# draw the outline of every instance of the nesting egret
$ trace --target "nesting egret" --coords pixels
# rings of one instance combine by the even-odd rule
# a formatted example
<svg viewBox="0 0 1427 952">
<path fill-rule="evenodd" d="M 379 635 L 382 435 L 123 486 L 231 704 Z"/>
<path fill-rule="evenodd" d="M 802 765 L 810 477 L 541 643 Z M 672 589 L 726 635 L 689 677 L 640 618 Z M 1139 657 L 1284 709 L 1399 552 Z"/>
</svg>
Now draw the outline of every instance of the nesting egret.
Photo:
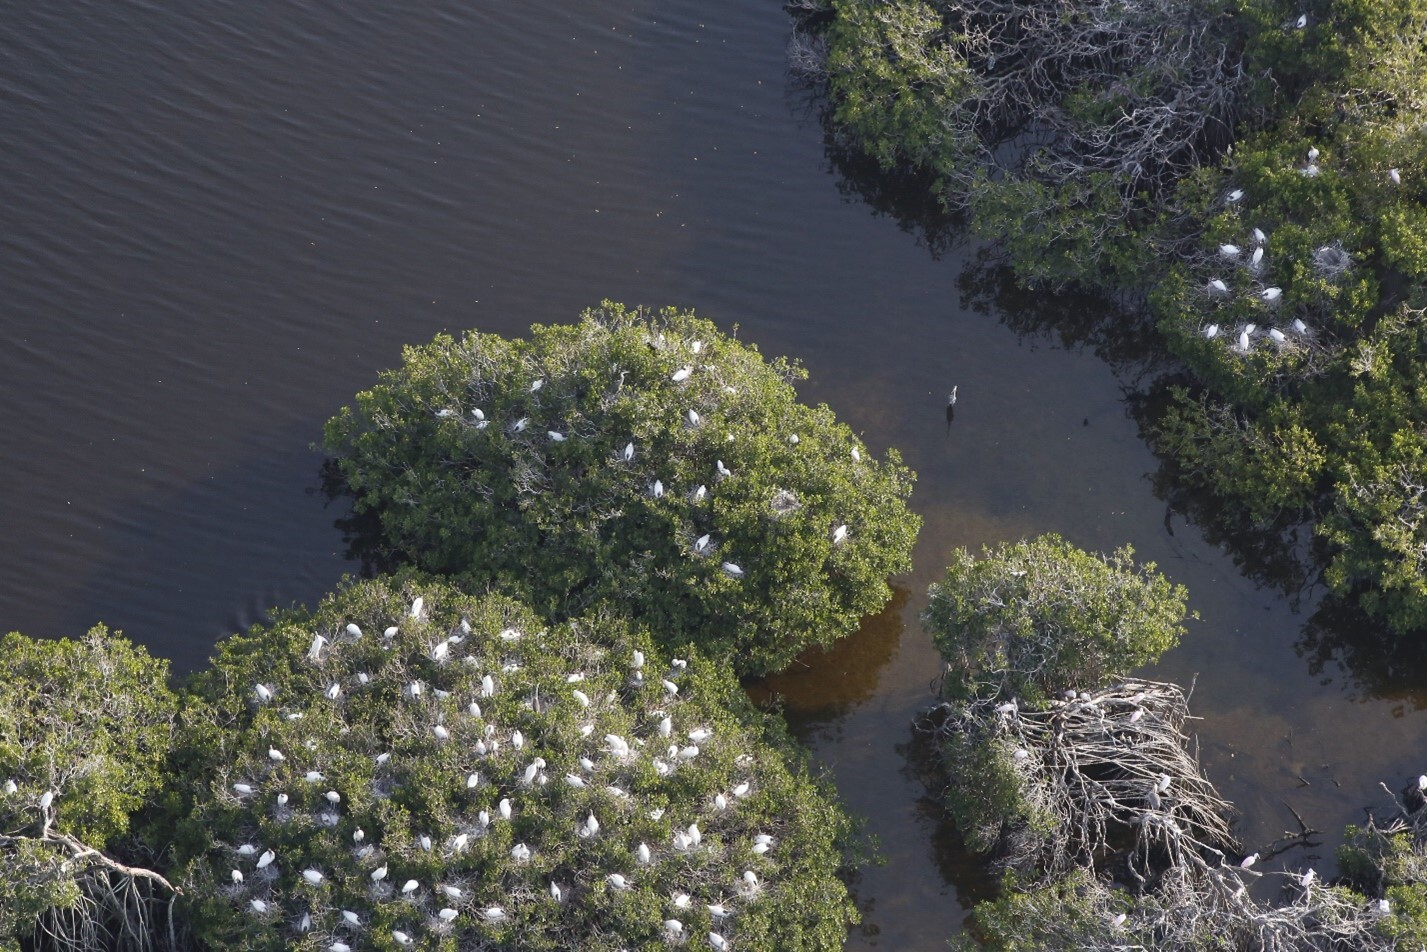
<svg viewBox="0 0 1427 952">
<path fill-rule="evenodd" d="M 1282 289 L 1278 287 L 1270 287 L 1265 289 L 1261 292 L 1260 297 L 1266 302 L 1271 303 L 1276 301 L 1282 296 Z"/>
<path fill-rule="evenodd" d="M 1218 250 L 1220 255 L 1227 258 L 1236 258 L 1240 253 L 1240 248 L 1236 245 L 1227 243 L 1219 245 Z"/>
<path fill-rule="evenodd" d="M 518 750 L 523 749 L 524 743 L 524 737 L 522 732 L 518 728 L 511 733 L 511 744 Z"/>
<path fill-rule="evenodd" d="M 639 650 L 634 650 L 631 655 L 630 667 L 634 669 L 641 669 L 644 665 L 645 658 L 643 652 Z"/>
<path fill-rule="evenodd" d="M 437 740 L 442 741 L 448 740 L 450 736 L 449 730 L 440 724 L 438 724 L 433 726 L 432 730 L 434 735 Z"/>
<path fill-rule="evenodd" d="M 701 418 L 697 411 L 691 408 L 686 412 L 686 420 L 691 427 L 695 427 L 700 426 Z"/>
<path fill-rule="evenodd" d="M 558 903 L 562 900 L 563 894 L 563 889 L 558 883 L 551 881 L 549 885 L 549 893 L 552 899 Z"/>
<path fill-rule="evenodd" d="M 707 496 L 707 487 L 701 483 L 693 492 L 690 496 L 691 501 L 695 503 L 701 502 Z"/>
<path fill-rule="evenodd" d="M 253 855 L 256 853 L 256 847 L 251 844 L 241 844 L 236 850 L 237 854 L 245 857 Z"/>
<path fill-rule="evenodd" d="M 519 843 L 511 849 L 510 854 L 514 861 L 523 863 L 529 860 L 532 854 L 530 849 L 523 843 Z"/>
<path fill-rule="evenodd" d="M 405 896 L 409 896 L 419 888 L 418 880 L 412 879 L 406 882 L 401 888 L 401 893 Z"/>
<path fill-rule="evenodd" d="M 1239 334 L 1237 349 L 1241 352 L 1248 352 L 1251 346 L 1250 337 L 1248 331 L 1244 331 Z"/>
<path fill-rule="evenodd" d="M 735 563 L 725 561 L 722 565 L 722 569 L 725 573 L 734 578 L 742 578 L 745 574 L 743 569 Z"/>
<path fill-rule="evenodd" d="M 1255 248 L 1251 255 L 1250 263 L 1252 267 L 1256 268 L 1260 266 L 1264 255 L 1264 250 L 1262 246 Z"/>
<path fill-rule="evenodd" d="M 747 796 L 751 789 L 749 782 L 742 782 L 734 787 L 732 792 L 736 798 L 743 798 Z"/>
<path fill-rule="evenodd" d="M 632 885 L 622 874 L 616 873 L 607 875 L 606 879 L 610 886 L 621 891 L 630 889 Z"/>
<path fill-rule="evenodd" d="M 388 865 L 383 865 L 375 870 L 370 874 L 370 878 L 375 882 L 379 883 L 387 877 L 388 873 Z"/>
<path fill-rule="evenodd" d="M 1016 701 L 1013 700 L 997 705 L 996 710 L 998 713 L 1008 715 L 1017 713 L 1018 706 Z"/>
<path fill-rule="evenodd" d="M 510 820 L 513 813 L 513 807 L 511 801 L 507 798 L 503 798 L 498 805 L 498 811 L 503 819 Z"/>
<path fill-rule="evenodd" d="M 275 859 L 275 852 L 269 849 L 264 851 L 257 861 L 256 866 L 257 869 L 263 869 L 270 865 Z"/>
<path fill-rule="evenodd" d="M 435 416 L 438 418 L 449 418 L 455 416 L 455 411 L 448 408 L 442 408 L 436 412 Z"/>
<path fill-rule="evenodd" d="M 1308 24 L 1308 15 L 1304 13 L 1299 16 L 1295 22 L 1295 28 L 1300 30 L 1305 28 Z"/>
<path fill-rule="evenodd" d="M 1262 245 L 1266 244 L 1266 235 L 1260 228 L 1256 227 L 1252 231 L 1252 238 L 1257 245 Z"/>
<path fill-rule="evenodd" d="M 717 952 L 727 952 L 731 947 L 731 943 L 721 935 L 715 932 L 708 933 L 708 940 L 711 947 Z"/>
<path fill-rule="evenodd" d="M 305 881 L 312 885 L 320 885 L 325 878 L 323 874 L 317 870 L 313 869 L 307 869 L 302 872 L 302 876 Z"/>
<path fill-rule="evenodd" d="M 233 786 L 234 791 L 239 794 L 245 796 L 253 794 L 253 786 L 243 783 L 235 783 Z M 40 800 L 40 805 L 42 809 L 47 809 L 53 798 L 52 793 L 47 791 L 42 796 Z"/>
<path fill-rule="evenodd" d="M 512 432 L 519 433 L 524 431 L 529 424 L 529 417 L 522 417 L 515 422 L 512 426 Z"/>
<path fill-rule="evenodd" d="M 315 635 L 310 648 L 307 654 L 307 660 L 316 661 L 319 659 L 321 649 L 327 644 L 327 639 L 321 634 Z"/>
<path fill-rule="evenodd" d="M 1300 886 L 1306 889 L 1314 882 L 1317 876 L 1316 871 L 1310 867 L 1300 878 Z"/>
<path fill-rule="evenodd" d="M 713 803 L 715 810 L 721 812 L 727 809 L 728 803 L 727 797 L 722 793 L 717 793 L 713 798 Z"/>
<path fill-rule="evenodd" d="M 622 457 L 625 462 L 631 461 L 634 455 L 634 445 L 632 441 L 627 443 L 622 452 Z"/>
<path fill-rule="evenodd" d="M 1300 319 L 1295 318 L 1293 322 L 1293 327 L 1296 332 L 1300 334 L 1305 334 L 1308 329 L 1306 324 Z"/>
<path fill-rule="evenodd" d="M 1310 163 L 1301 169 L 1300 168 L 1300 173 L 1306 177 L 1316 177 L 1320 171 L 1319 167 L 1315 163 Z"/>
<path fill-rule="evenodd" d="M 1112 927 L 1116 929 L 1122 928 L 1127 919 L 1127 913 L 1118 913 L 1112 920 Z"/>
<path fill-rule="evenodd" d="M 1239 862 L 1239 867 L 1245 869 L 1250 868 L 1260 859 L 1259 854 L 1256 852 L 1247 856 Z"/>
<path fill-rule="evenodd" d="M 713 918 L 717 920 L 726 918 L 731 915 L 731 911 L 722 903 L 711 904 L 706 907 Z"/>
<path fill-rule="evenodd" d="M 1172 778 L 1167 774 L 1161 774 L 1156 789 L 1161 793 L 1167 792 L 1172 784 Z"/>
<path fill-rule="evenodd" d="M 1244 195 L 1244 191 L 1241 189 L 1235 189 L 1228 194 L 1227 199 L 1228 203 L 1235 203 L 1241 200 Z"/>
<path fill-rule="evenodd" d="M 742 875 L 742 879 L 744 886 L 751 889 L 759 886 L 760 882 L 756 874 L 751 870 L 745 870 Z"/>
<path fill-rule="evenodd" d="M 329 790 L 324 795 L 329 802 L 335 805 L 341 802 L 341 796 L 336 790 Z"/>
<path fill-rule="evenodd" d="M 661 819 L 665 812 L 664 808 L 656 808 L 648 812 L 648 816 L 653 820 L 657 822 Z"/>
<path fill-rule="evenodd" d="M 383 637 L 387 639 L 394 638 L 399 632 L 399 626 L 390 626 L 383 631 Z"/>
<path fill-rule="evenodd" d="M 1389 899 L 1384 898 L 1377 901 L 1375 909 L 1377 914 L 1385 916 L 1391 914 L 1391 904 Z"/>
<path fill-rule="evenodd" d="M 690 376 L 693 368 L 686 365 L 675 372 L 671 377 L 672 382 L 682 382 Z"/>
<path fill-rule="evenodd" d="M 668 919 L 663 922 L 662 925 L 666 935 L 671 939 L 676 940 L 682 936 L 684 929 L 683 923 L 675 919 Z"/>
<path fill-rule="evenodd" d="M 678 759 L 685 761 L 695 759 L 700 752 L 700 748 L 696 745 L 689 745 L 678 750 Z"/>
<path fill-rule="evenodd" d="M 851 450 L 850 455 L 854 462 L 861 462 L 861 455 L 859 450 L 854 446 Z"/>
<path fill-rule="evenodd" d="M 1206 339 L 1213 339 L 1218 336 L 1220 329 L 1220 325 L 1216 324 L 1212 324 L 1204 329 L 1203 334 Z"/>
<path fill-rule="evenodd" d="M 1257 330 L 1257 325 L 1253 323 L 1249 323 L 1244 327 L 1244 332 L 1251 335 Z"/>
<path fill-rule="evenodd" d="M 849 529 L 846 524 L 840 524 L 833 532 L 832 540 L 835 545 L 839 545 L 845 541 L 848 537 Z"/>
<path fill-rule="evenodd" d="M 726 467 L 721 459 L 716 460 L 716 472 L 721 477 L 728 477 L 732 475 L 731 471 Z"/>
<path fill-rule="evenodd" d="M 320 782 L 325 779 L 323 774 L 314 770 L 315 771 L 310 771 L 305 774 L 305 780 L 308 782 L 315 783 Z"/>
<path fill-rule="evenodd" d="M 641 842 L 636 849 L 636 857 L 638 862 L 642 865 L 649 865 L 652 861 L 652 854 L 650 849 L 645 842 Z"/>
<path fill-rule="evenodd" d="M 328 948 L 329 952 L 351 952 L 351 947 L 344 942 L 336 941 L 329 945 Z"/>
<path fill-rule="evenodd" d="M 1283 332 L 1275 328 L 1269 330 L 1269 337 L 1277 344 L 1281 344 L 1286 342 L 1286 337 Z"/>
<path fill-rule="evenodd" d="M 800 442 L 800 438 L 798 434 L 794 433 L 789 436 L 788 441 L 791 445 L 798 445 Z"/>
<path fill-rule="evenodd" d="M 577 832 L 581 838 L 590 838 L 598 834 L 601 826 L 592 811 Z"/>
<path fill-rule="evenodd" d="M 272 689 L 261 683 L 255 685 L 254 691 L 259 701 L 264 702 L 270 701 L 273 697 L 273 693 Z"/>
<path fill-rule="evenodd" d="M 267 910 L 267 905 L 262 899 L 254 899 L 250 901 L 250 905 L 253 911 L 259 914 L 264 914 Z"/>
<path fill-rule="evenodd" d="M 661 480 L 656 479 L 652 484 L 650 488 L 650 493 L 653 498 L 658 499 L 664 497 L 664 487 Z"/>
<path fill-rule="evenodd" d="M 687 736 L 697 743 L 701 743 L 713 736 L 713 730 L 701 727 L 688 732 Z"/>
<path fill-rule="evenodd" d="M 449 641 L 443 641 L 437 643 L 430 649 L 429 656 L 432 661 L 440 662 L 446 659 L 449 654 L 450 645 Z"/>
<path fill-rule="evenodd" d="M 281 792 L 276 795 L 276 802 L 279 807 L 285 806 L 288 802 L 289 798 L 287 794 Z"/>
<path fill-rule="evenodd" d="M 324 692 L 327 699 L 335 701 L 340 696 L 341 690 L 339 683 L 334 682 Z"/>
<path fill-rule="evenodd" d="M 1029 752 L 1022 748 L 1017 748 L 1013 753 L 1013 759 L 1019 762 L 1026 762 L 1029 758 Z"/>
<path fill-rule="evenodd" d="M 392 930 L 392 938 L 398 943 L 403 946 L 411 944 L 413 941 L 411 937 L 406 933 L 400 930 Z"/>
<path fill-rule="evenodd" d="M 668 680 L 662 680 L 662 685 L 667 693 L 672 696 L 678 694 L 678 685 Z"/>
<path fill-rule="evenodd" d="M 438 918 L 443 922 L 448 923 L 454 920 L 458 915 L 457 909 L 449 908 L 443 908 L 437 912 Z"/>
<path fill-rule="evenodd" d="M 695 541 L 694 546 L 694 551 L 701 554 L 707 551 L 710 545 L 711 538 L 711 534 L 704 534 Z"/>
<path fill-rule="evenodd" d="M 240 870 L 234 869 L 230 873 L 232 881 L 235 885 L 240 884 L 244 881 L 244 875 Z"/>
<path fill-rule="evenodd" d="M 1209 281 L 1209 287 L 1212 293 L 1221 294 L 1228 294 L 1228 289 L 1227 284 L 1221 279 L 1216 278 Z"/>
<path fill-rule="evenodd" d="M 1401 179 L 1400 170 L 1397 168 L 1393 168 L 1389 170 L 1388 175 L 1389 179 L 1393 185 L 1401 185 Z"/>
<path fill-rule="evenodd" d="M 584 788 L 586 784 L 585 780 L 577 775 L 573 774 L 566 774 L 565 779 L 566 782 L 569 786 L 577 788 Z"/>
<path fill-rule="evenodd" d="M 358 827 L 353 834 L 353 839 L 354 843 L 361 843 L 365 838 L 365 831 Z"/>
<path fill-rule="evenodd" d="M 503 921 L 506 916 L 504 909 L 500 906 L 494 905 L 482 909 L 480 913 L 483 918 L 489 922 L 496 922 Z"/>
</svg>

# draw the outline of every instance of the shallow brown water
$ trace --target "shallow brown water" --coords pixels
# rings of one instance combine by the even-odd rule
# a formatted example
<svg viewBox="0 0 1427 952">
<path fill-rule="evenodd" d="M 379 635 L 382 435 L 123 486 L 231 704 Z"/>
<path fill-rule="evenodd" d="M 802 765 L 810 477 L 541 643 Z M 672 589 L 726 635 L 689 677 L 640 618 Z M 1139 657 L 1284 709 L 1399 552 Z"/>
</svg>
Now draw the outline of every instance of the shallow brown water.
<svg viewBox="0 0 1427 952">
<path fill-rule="evenodd" d="M 787 21 L 776 3 L 561 3 L 531 6 L 194 0 L 179 5 L 61 0 L 11 9 L 0 43 L 0 239 L 5 347 L 0 352 L 5 464 L 0 470 L 0 628 L 70 635 L 104 619 L 188 669 L 201 664 L 217 637 L 258 620 L 269 606 L 314 601 L 355 565 L 318 481 L 320 424 L 408 343 L 469 326 L 515 335 L 534 322 L 566 321 L 602 298 L 693 307 L 771 353 L 800 355 L 813 373 L 804 396 L 829 404 L 877 449 L 897 445 L 920 476 L 914 502 L 927 523 L 899 600 L 843 647 L 773 682 L 794 721 L 881 843 L 888 862 L 865 871 L 858 888 L 867 919 L 848 948 L 941 949 L 979 883 L 909 761 L 910 721 L 928 701 L 939 662 L 915 621 L 948 550 L 1053 530 L 1088 548 L 1129 543 L 1189 589 L 1202 619 L 1155 674 L 1198 684 L 1193 703 L 1209 772 L 1246 814 L 1241 833 L 1252 847 L 1295 825 L 1286 805 L 1330 833 L 1359 816 L 1380 778 L 1396 785 L 1425 762 L 1421 664 L 1375 665 L 1385 654 L 1342 626 L 1304 633 L 1316 593 L 1292 600 L 1249 581 L 1232 558 L 1177 516 L 1169 522 L 1117 373 L 1095 354 L 1008 329 L 1045 302 L 1011 296 L 1006 313 L 962 307 L 959 251 L 935 258 L 897 220 L 873 211 L 828 163 L 818 123 L 782 66 Z M 945 392 L 960 386 L 955 423 L 945 425 Z M 1084 302 L 1058 302 L 1066 320 L 1083 318 Z M 1357 658 L 1356 676 L 1333 661 L 1345 652 Z"/>
</svg>

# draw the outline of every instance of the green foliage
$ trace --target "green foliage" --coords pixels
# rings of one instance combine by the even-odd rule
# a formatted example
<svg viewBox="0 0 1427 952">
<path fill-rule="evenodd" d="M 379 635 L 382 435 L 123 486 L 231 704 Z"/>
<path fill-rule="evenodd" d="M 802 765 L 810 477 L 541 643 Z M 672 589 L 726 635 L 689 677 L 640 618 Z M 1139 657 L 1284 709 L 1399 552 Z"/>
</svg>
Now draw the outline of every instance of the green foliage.
<svg viewBox="0 0 1427 952">
<path fill-rule="evenodd" d="M 37 916 L 52 908 L 73 908 L 81 898 L 81 880 L 91 864 L 73 858 L 73 849 L 53 836 L 67 836 L 92 849 L 105 850 L 118 845 L 130 831 L 131 819 L 169 780 L 165 770 L 178 703 L 167 685 L 168 664 L 100 625 L 78 640 L 31 639 L 15 632 L 0 638 L 0 655 L 6 666 L 0 685 L 0 893 L 0 942 L 31 934 Z M 46 793 L 53 799 L 47 810 L 43 805 Z"/>
<path fill-rule="evenodd" d="M 313 612 L 288 611 L 267 628 L 222 642 L 213 664 L 194 684 L 217 729 L 195 733 L 207 756 L 203 771 L 191 777 L 195 807 L 183 839 L 198 846 L 185 883 L 197 931 L 209 945 L 226 949 L 327 949 L 334 940 L 365 948 L 397 949 L 400 931 L 421 947 L 540 950 L 654 947 L 683 936 L 702 945 L 710 931 L 728 937 L 736 948 L 839 949 L 855 913 L 838 875 L 851 826 L 827 787 L 809 778 L 786 735 L 754 710 L 724 666 L 691 656 L 679 663 L 657 654 L 644 631 L 603 613 L 549 626 L 520 604 L 499 596 L 472 597 L 444 583 L 408 577 L 347 584 Z M 715 918 L 708 905 L 724 904 L 728 918 Z"/>
<path fill-rule="evenodd" d="M 985 550 L 980 560 L 964 549 L 954 550 L 944 580 L 931 586 L 929 606 L 922 617 L 949 668 L 943 691 L 952 698 L 993 697 L 1041 701 L 1062 690 L 1098 688 L 1153 660 L 1177 643 L 1184 631 L 1187 591 L 1157 574 L 1154 563 L 1134 564 L 1129 546 L 1108 557 L 1085 553 L 1054 534 Z"/>
<path fill-rule="evenodd" d="M 952 944 L 961 952 L 989 949 L 993 952 L 1043 952 L 1091 948 L 1111 938 L 1111 916 L 1104 907 L 1105 889 L 1095 881 L 1093 872 L 1076 870 L 1048 884 L 1021 891 L 1009 875 L 1003 885 L 1003 895 L 997 899 L 978 904 L 975 909 L 971 929 Z"/>
<path fill-rule="evenodd" d="M 573 326 L 534 327 L 529 341 L 475 333 L 406 349 L 403 364 L 328 423 L 326 444 L 355 493 L 357 508 L 379 514 L 385 541 L 424 570 L 462 574 L 471 590 L 499 589 L 517 594 L 548 618 L 569 618 L 600 604 L 637 616 L 671 650 L 693 642 L 706 654 L 730 657 L 740 672 L 759 673 L 783 668 L 800 650 L 845 636 L 889 599 L 888 575 L 907 570 L 919 519 L 905 508 L 913 477 L 893 450 L 879 463 L 827 407 L 798 404 L 791 382 L 804 373 L 782 359 L 766 363 L 758 352 L 689 313 L 631 311 L 609 302 Z"/>
<path fill-rule="evenodd" d="M 1028 830 L 1032 835 L 1045 832 L 1060 821 L 1052 814 L 1042 810 L 1029 794 L 1030 790 L 1014 759 L 1014 747 L 1004 738 L 960 731 L 945 733 L 939 750 L 951 780 L 944 793 L 944 801 L 968 847 L 976 853 L 991 853 L 1011 831 Z"/>
</svg>

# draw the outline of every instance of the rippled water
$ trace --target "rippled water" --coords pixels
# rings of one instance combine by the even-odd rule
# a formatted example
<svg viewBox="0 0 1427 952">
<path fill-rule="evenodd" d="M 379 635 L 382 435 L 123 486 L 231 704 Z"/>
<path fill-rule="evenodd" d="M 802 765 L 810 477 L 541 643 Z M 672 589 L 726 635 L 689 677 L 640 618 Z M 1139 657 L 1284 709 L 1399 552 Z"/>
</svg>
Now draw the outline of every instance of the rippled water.
<svg viewBox="0 0 1427 952">
<path fill-rule="evenodd" d="M 1375 799 L 1374 784 L 1419 773 L 1424 723 L 1419 667 L 1395 668 L 1341 625 L 1305 629 L 1317 593 L 1287 599 L 1246 579 L 1233 560 L 1155 496 L 1155 465 L 1126 409 L 1120 377 L 1090 349 L 1011 330 L 1047 302 L 1012 293 L 987 311 L 962 305 L 962 252 L 934 256 L 893 218 L 875 211 L 828 160 L 814 111 L 784 73 L 785 16 L 774 2 L 477 4 L 190 0 L 182 5 L 58 0 L 10 9 L 0 43 L 0 267 L 5 346 L 0 350 L 1 472 L 0 628 L 71 635 L 102 619 L 191 669 L 220 636 L 260 618 L 267 607 L 317 599 L 353 564 L 319 481 L 322 421 L 411 343 L 470 326 L 514 335 L 533 322 L 563 322 L 602 298 L 693 307 L 771 353 L 800 355 L 813 373 L 804 396 L 828 403 L 876 448 L 898 446 L 921 476 L 914 502 L 927 524 L 900 598 L 851 642 L 772 683 L 853 807 L 867 815 L 889 861 L 866 871 L 858 885 L 866 918 L 848 948 L 937 949 L 961 923 L 963 902 L 981 886 L 909 759 L 910 719 L 927 703 L 938 661 L 915 619 L 948 549 L 1054 530 L 1089 548 L 1129 543 L 1190 589 L 1202 619 L 1156 673 L 1199 684 L 1193 699 L 1210 774 L 1247 814 L 1241 832 L 1252 846 L 1296 827 L 1288 806 L 1331 835 Z M 1052 302 L 1063 320 L 1078 321 L 1088 304 Z M 942 411 L 952 383 L 961 396 L 950 428 Z M 1354 653 L 1360 674 L 1347 677 L 1332 658 Z"/>
</svg>

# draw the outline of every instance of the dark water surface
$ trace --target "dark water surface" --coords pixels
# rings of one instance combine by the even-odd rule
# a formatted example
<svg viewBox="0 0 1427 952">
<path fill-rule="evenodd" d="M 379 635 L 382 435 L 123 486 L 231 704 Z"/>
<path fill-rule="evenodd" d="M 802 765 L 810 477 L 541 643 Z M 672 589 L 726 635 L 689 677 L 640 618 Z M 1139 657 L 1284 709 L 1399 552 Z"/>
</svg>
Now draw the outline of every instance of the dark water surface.
<svg viewBox="0 0 1427 952">
<path fill-rule="evenodd" d="M 1117 375 L 1095 355 L 1011 332 L 1017 315 L 963 309 L 957 282 L 964 263 L 954 253 L 936 260 L 895 222 L 842 195 L 814 115 L 784 74 L 786 19 L 776 2 L 491 4 L 193 0 L 181 4 L 55 0 L 10 7 L 0 39 L 0 311 L 3 315 L 0 628 L 59 636 L 105 620 L 187 669 L 201 664 L 216 639 L 285 603 L 314 601 L 352 570 L 311 449 L 325 418 L 398 358 L 401 344 L 472 326 L 515 335 L 534 322 L 563 322 L 602 298 L 693 307 L 771 353 L 800 355 L 813 373 L 804 397 L 827 402 L 877 449 L 897 445 L 920 477 L 914 502 L 927 524 L 900 599 L 855 640 L 774 684 L 854 809 L 868 815 L 889 859 L 860 880 L 866 921 L 848 948 L 940 949 L 978 884 L 907 757 L 912 716 L 927 703 L 938 660 L 915 620 L 948 549 L 1054 530 L 1089 548 L 1129 543 L 1189 588 L 1202 619 L 1156 674 L 1199 684 L 1193 699 L 1210 774 L 1246 814 L 1241 833 L 1251 848 L 1297 826 L 1288 807 L 1331 835 L 1373 801 L 1378 779 L 1395 784 L 1426 767 L 1422 686 L 1410 675 L 1360 676 L 1306 656 L 1353 633 L 1304 633 L 1316 593 L 1289 600 L 1246 579 L 1233 560 L 1178 517 L 1168 525 L 1150 478 L 1157 467 L 1127 413 Z M 956 420 L 948 430 L 942 408 L 952 383 L 961 387 Z"/>
</svg>

